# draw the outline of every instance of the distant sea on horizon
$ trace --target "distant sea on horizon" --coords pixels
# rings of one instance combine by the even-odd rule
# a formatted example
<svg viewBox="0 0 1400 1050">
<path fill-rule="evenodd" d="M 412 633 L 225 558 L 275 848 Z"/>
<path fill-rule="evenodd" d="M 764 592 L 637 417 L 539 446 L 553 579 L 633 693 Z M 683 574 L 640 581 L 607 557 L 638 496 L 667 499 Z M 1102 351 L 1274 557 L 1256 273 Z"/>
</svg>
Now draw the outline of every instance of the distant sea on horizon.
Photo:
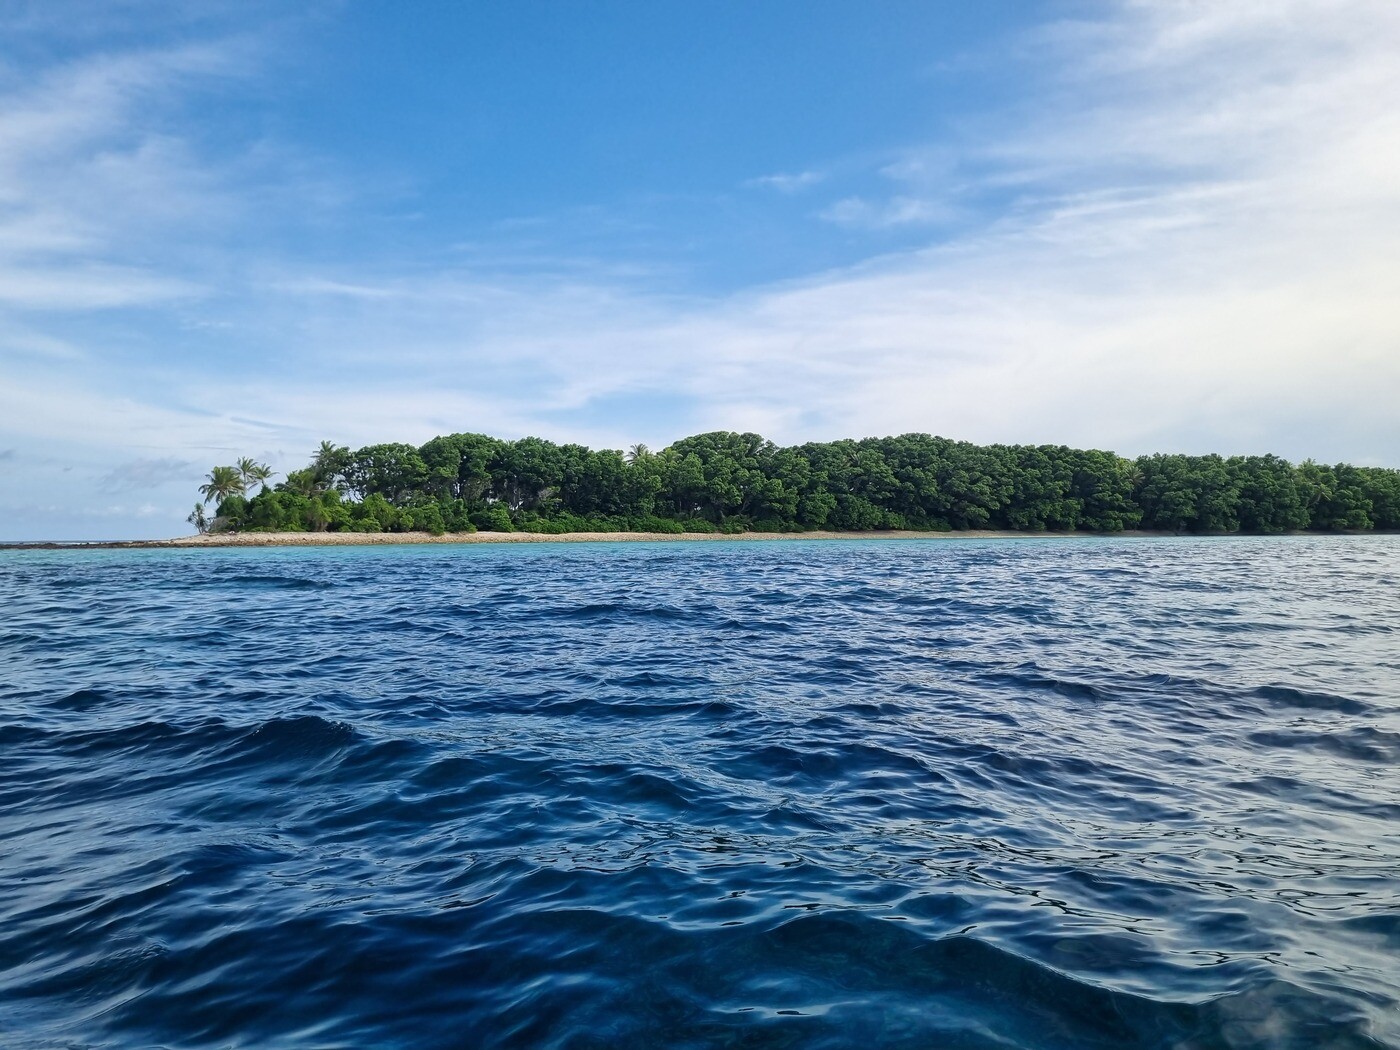
<svg viewBox="0 0 1400 1050">
<path fill-rule="evenodd" d="M 0 1045 L 18 1048 L 829 1047 L 1086 1048 L 1400 1048 L 1400 535 L 1339 537 L 842 541 L 0 551 Z"/>
</svg>

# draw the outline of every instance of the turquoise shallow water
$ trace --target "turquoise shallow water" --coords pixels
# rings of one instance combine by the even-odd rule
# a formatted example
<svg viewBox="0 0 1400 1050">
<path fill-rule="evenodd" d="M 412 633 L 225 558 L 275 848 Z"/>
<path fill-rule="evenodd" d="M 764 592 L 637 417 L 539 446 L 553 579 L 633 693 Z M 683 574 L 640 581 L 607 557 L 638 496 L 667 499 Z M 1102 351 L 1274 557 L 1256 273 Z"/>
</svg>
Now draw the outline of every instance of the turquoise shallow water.
<svg viewBox="0 0 1400 1050">
<path fill-rule="evenodd" d="M 0 560 L 0 1044 L 17 1047 L 1400 1047 L 1400 537 L 1338 538 L 642 544 L 248 550 L 3 552 Z"/>
</svg>

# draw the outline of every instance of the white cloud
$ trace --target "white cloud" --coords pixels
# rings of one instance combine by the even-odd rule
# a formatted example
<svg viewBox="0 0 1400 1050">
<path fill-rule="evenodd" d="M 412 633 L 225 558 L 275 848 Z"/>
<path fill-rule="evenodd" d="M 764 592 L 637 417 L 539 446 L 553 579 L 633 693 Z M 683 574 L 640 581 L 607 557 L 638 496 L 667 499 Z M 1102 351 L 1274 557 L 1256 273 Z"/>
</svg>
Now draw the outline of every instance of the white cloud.
<svg viewBox="0 0 1400 1050">
<path fill-rule="evenodd" d="M 147 243 L 152 232 L 222 213 L 209 176 L 181 143 L 158 130 L 160 99 L 187 78 L 215 76 L 227 68 L 228 58 L 216 49 L 202 47 L 89 59 L 55 69 L 0 96 L 0 305 L 26 310 L 87 309 L 143 304 L 189 295 L 198 289 L 193 281 L 162 272 L 158 263 L 136 260 L 130 245 Z"/>
<path fill-rule="evenodd" d="M 819 216 L 823 220 L 845 226 L 879 230 L 910 225 L 931 225 L 949 222 L 957 216 L 956 210 L 939 201 L 907 196 L 896 196 L 886 201 L 872 202 L 857 196 L 842 199 L 820 211 Z"/>
<path fill-rule="evenodd" d="M 796 173 L 776 173 L 758 177 L 748 180 L 745 185 L 752 188 L 762 188 L 771 189 L 784 194 L 794 194 L 824 181 L 825 173 L 813 170 L 808 170 Z"/>
<path fill-rule="evenodd" d="M 198 284 L 130 267 L 96 264 L 71 264 L 58 266 L 0 267 L 0 304 L 27 311 L 60 309 L 69 310 L 97 309 L 150 304 L 203 294 Z"/>
</svg>

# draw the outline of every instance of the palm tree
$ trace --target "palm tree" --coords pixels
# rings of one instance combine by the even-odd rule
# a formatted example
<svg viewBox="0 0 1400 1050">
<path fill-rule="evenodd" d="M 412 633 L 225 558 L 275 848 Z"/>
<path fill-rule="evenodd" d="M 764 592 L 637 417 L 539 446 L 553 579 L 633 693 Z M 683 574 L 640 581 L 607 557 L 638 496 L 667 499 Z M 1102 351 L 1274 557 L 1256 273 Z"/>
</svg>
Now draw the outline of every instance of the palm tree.
<svg viewBox="0 0 1400 1050">
<path fill-rule="evenodd" d="M 203 534 L 207 532 L 208 528 L 208 523 L 205 513 L 205 504 L 197 501 L 192 512 L 187 518 L 187 522 L 196 528 L 199 534 Z"/>
<path fill-rule="evenodd" d="M 266 490 L 266 482 L 274 473 L 269 466 L 257 462 L 249 457 L 239 458 L 236 467 L 246 492 L 254 484 L 261 484 L 263 489 Z"/>
<path fill-rule="evenodd" d="M 639 443 L 631 446 L 625 460 L 630 464 L 634 464 L 640 460 L 644 460 L 653 455 L 650 449 L 645 444 Z"/>
<path fill-rule="evenodd" d="M 300 470 L 290 471 L 281 487 L 286 490 L 308 498 L 313 498 L 325 490 L 313 467 Z"/>
<path fill-rule="evenodd" d="M 200 487 L 199 491 L 206 501 L 213 502 L 216 506 L 233 495 L 241 495 L 245 490 L 245 484 L 238 468 L 227 466 L 215 466 L 207 476 L 207 483 Z"/>
<path fill-rule="evenodd" d="M 314 454 L 311 469 L 319 480 L 329 485 L 335 481 L 337 476 L 343 471 L 349 451 L 347 447 L 339 446 L 329 441 L 322 441 Z"/>
</svg>

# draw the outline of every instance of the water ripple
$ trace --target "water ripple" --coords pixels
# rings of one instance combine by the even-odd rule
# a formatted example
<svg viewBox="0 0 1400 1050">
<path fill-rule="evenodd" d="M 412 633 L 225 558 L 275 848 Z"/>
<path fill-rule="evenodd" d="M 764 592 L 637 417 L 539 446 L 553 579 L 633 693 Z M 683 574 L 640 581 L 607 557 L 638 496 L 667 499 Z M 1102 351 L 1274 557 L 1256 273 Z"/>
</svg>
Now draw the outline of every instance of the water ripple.
<svg viewBox="0 0 1400 1050">
<path fill-rule="evenodd" d="M 178 551 L 14 551 L 0 558 L 0 1038 L 17 1047 L 531 1047 L 1400 1048 L 1400 653 L 1394 649 L 1400 537 L 1228 540 L 572 545 Z"/>
</svg>

